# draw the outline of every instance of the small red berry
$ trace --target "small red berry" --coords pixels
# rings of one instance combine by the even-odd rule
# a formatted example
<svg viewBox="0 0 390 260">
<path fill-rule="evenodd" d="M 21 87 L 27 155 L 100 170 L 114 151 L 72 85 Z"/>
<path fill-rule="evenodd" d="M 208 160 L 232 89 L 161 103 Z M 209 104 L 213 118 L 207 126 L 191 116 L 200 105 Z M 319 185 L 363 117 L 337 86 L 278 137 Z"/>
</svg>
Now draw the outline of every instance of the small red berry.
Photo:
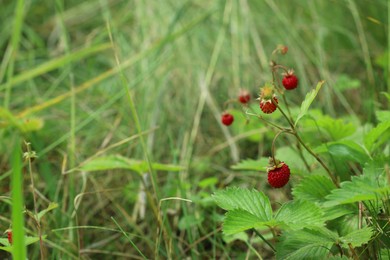
<svg viewBox="0 0 390 260">
<path fill-rule="evenodd" d="M 281 54 L 283 55 L 287 54 L 288 50 L 288 46 L 283 45 L 279 45 L 278 48 L 279 49 Z"/>
<path fill-rule="evenodd" d="M 8 230 L 6 230 L 9 243 L 12 244 L 13 240 L 12 242 L 12 232 L 9 228 Z"/>
<path fill-rule="evenodd" d="M 227 126 L 231 125 L 233 123 L 234 119 L 233 115 L 229 113 L 226 112 L 222 114 L 221 119 L 222 124 L 226 125 Z"/>
<path fill-rule="evenodd" d="M 273 103 L 271 99 L 265 100 L 267 99 L 261 99 L 260 103 L 260 107 L 263 112 L 267 114 L 273 113 L 276 110 L 277 106 Z M 278 98 L 277 100 L 276 96 L 272 96 L 274 97 L 272 98 L 277 105 L 278 103 Z"/>
<path fill-rule="evenodd" d="M 275 111 L 277 107 L 276 104 L 278 104 L 278 100 L 275 95 L 274 92 L 274 86 L 271 84 L 267 83 L 261 88 L 260 93 L 260 97 L 257 99 L 260 100 L 260 104 L 259 104 L 261 109 L 264 113 L 269 114 Z"/>
<path fill-rule="evenodd" d="M 251 97 L 249 92 L 246 90 L 241 90 L 239 94 L 239 98 L 238 98 L 240 103 L 245 104 L 246 104 L 250 101 Z"/>
<path fill-rule="evenodd" d="M 282 83 L 285 88 L 285 89 L 290 90 L 295 89 L 297 87 L 298 83 L 298 79 L 296 75 L 292 72 L 290 72 L 286 74 L 282 80 Z"/>
<path fill-rule="evenodd" d="M 290 170 L 288 166 L 288 165 L 283 162 L 281 162 L 276 166 L 274 166 L 268 169 L 268 181 L 271 186 L 275 188 L 280 188 L 284 186 L 288 183 L 290 176 Z"/>
</svg>

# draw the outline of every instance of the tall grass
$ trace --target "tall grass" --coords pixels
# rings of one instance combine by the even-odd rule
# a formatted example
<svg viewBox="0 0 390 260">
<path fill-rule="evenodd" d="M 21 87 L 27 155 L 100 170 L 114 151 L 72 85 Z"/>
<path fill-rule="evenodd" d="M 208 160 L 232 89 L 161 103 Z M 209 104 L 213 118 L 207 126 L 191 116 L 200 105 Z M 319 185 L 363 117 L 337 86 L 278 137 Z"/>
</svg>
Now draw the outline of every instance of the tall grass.
<svg viewBox="0 0 390 260">
<path fill-rule="evenodd" d="M 219 232 L 222 215 L 210 201 L 210 193 L 230 183 L 252 187 L 261 185 L 257 173 L 245 175 L 232 171 L 228 166 L 248 156 L 261 156 L 264 143 L 253 143 L 219 124 L 219 115 L 224 109 L 222 105 L 228 98 L 235 98 L 240 88 L 255 90 L 269 78 L 269 53 L 279 44 L 289 45 L 289 54 L 282 61 L 294 68 L 302 83 L 296 95 L 290 99 L 298 105 L 307 91 L 313 88 L 319 80 L 325 80 L 324 93 L 314 106 L 335 117 L 352 117 L 362 121 L 375 122 L 374 108 L 387 109 L 388 105 L 379 91 L 387 91 L 385 69 L 375 62 L 388 48 L 387 1 L 270 1 L 228 0 L 206 1 L 164 1 L 116 0 L 58 1 L 5 1 L 0 11 L 1 20 L 7 25 L 0 29 L 1 64 L 0 69 L 0 103 L 19 120 L 39 118 L 45 122 L 43 128 L 22 134 L 38 155 L 33 167 L 36 188 L 39 193 L 38 208 L 42 211 L 51 200 L 60 203 L 60 207 L 46 215 L 42 227 L 47 236 L 45 244 L 52 259 L 85 257 L 90 258 L 113 256 L 135 258 L 166 258 L 203 257 L 224 258 L 255 255 L 254 250 L 262 250 L 260 243 L 231 242 Z M 147 162 L 149 178 L 143 178 L 131 171 L 117 169 L 94 172 L 74 170 L 100 150 L 103 156 L 117 154 Z M 18 130 L 2 122 L 7 120 L 5 114 L 0 114 L 1 131 L 0 154 L 0 196 L 9 196 L 10 164 L 12 140 Z M 8 229 L 11 217 L 10 207 L 2 202 L 0 206 L 0 230 Z M 181 172 L 157 171 L 151 165 L 156 162 L 182 165 Z M 26 178 L 24 192 L 26 209 L 33 209 L 33 200 L 27 188 L 29 182 Z M 28 256 L 39 256 L 39 244 L 28 246 Z M 37 234 L 34 226 L 26 215 L 26 233 Z M 346 78 L 359 81 L 360 87 L 351 88 Z M 118 146 L 109 147 L 133 136 L 137 137 Z M 149 199 L 141 200 L 146 193 Z"/>
</svg>

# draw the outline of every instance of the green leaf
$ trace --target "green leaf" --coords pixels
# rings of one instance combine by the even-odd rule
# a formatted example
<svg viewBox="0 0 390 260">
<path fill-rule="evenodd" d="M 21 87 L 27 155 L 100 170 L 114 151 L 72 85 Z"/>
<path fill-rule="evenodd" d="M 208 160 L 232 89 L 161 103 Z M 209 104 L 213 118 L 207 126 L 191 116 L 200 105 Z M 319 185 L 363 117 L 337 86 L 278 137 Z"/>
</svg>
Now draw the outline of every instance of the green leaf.
<svg viewBox="0 0 390 260">
<path fill-rule="evenodd" d="M 97 171 L 117 169 L 127 169 L 132 170 L 141 174 L 149 171 L 147 162 L 128 158 L 118 155 L 110 155 L 108 156 L 104 156 L 92 159 L 93 160 L 88 161 L 82 165 L 79 169 L 82 171 Z M 179 171 L 183 169 L 183 167 L 177 165 L 154 163 L 152 163 L 152 167 L 156 170 L 167 171 Z"/>
<path fill-rule="evenodd" d="M 223 224 L 223 231 L 226 235 L 230 235 L 234 234 L 253 228 L 265 226 L 270 223 L 269 221 L 265 221 L 257 216 L 256 216 L 245 210 L 241 209 L 234 209 L 236 210 L 231 210 L 226 213 L 226 217 Z"/>
<path fill-rule="evenodd" d="M 228 188 L 224 190 L 216 192 L 213 197 L 216 202 L 218 206 L 226 210 L 234 210 L 238 209 L 246 211 L 254 216 L 258 217 L 260 221 L 268 221 L 272 219 L 272 209 L 270 203 L 269 198 L 261 192 L 254 190 L 256 189 L 251 190 L 240 188 L 233 187 L 235 188 Z"/>
<path fill-rule="evenodd" d="M 364 168 L 363 175 L 357 176 L 352 177 L 352 180 L 341 183 L 341 188 L 339 189 L 333 190 L 331 194 L 326 197 L 328 201 L 323 204 L 326 207 L 343 204 L 354 203 L 354 202 L 372 200 L 378 199 L 390 192 L 390 186 L 388 186 L 385 178 L 382 174 L 384 170 L 384 166 L 380 167 L 381 164 L 374 161 L 369 164 Z"/>
<path fill-rule="evenodd" d="M 58 203 L 52 202 L 50 202 L 47 208 L 43 210 L 38 213 L 38 223 L 44 215 L 50 211 L 58 207 Z"/>
<path fill-rule="evenodd" d="M 302 117 L 306 115 L 311 104 L 314 100 L 318 93 L 325 81 L 320 81 L 317 85 L 315 89 L 309 92 L 306 96 L 304 101 L 302 102 L 300 112 L 295 122 L 295 126 L 296 126 L 298 122 Z"/>
<path fill-rule="evenodd" d="M 369 132 L 365 135 L 364 140 L 365 147 L 366 147 L 368 151 L 372 152 L 379 146 L 383 143 L 389 141 L 390 131 L 390 121 L 386 121 L 379 124 Z"/>
<path fill-rule="evenodd" d="M 354 247 L 358 247 L 366 243 L 370 240 L 373 235 L 373 231 L 372 228 L 368 227 L 364 227 L 361 229 L 359 229 L 352 232 L 347 235 L 340 238 L 340 239 L 343 243 L 342 245 L 343 247 L 348 249 L 350 244 Z"/>
<path fill-rule="evenodd" d="M 390 112 L 389 110 L 385 110 L 379 111 L 380 110 L 376 111 L 375 112 L 376 116 L 378 120 L 378 121 L 383 122 L 390 121 Z"/>
<path fill-rule="evenodd" d="M 351 78 L 349 75 L 345 74 L 341 74 L 337 79 L 334 85 L 334 88 L 339 90 L 340 91 L 359 88 L 361 85 L 361 84 L 360 80 Z"/>
<path fill-rule="evenodd" d="M 325 116 L 317 120 L 317 124 L 324 130 L 329 134 L 330 138 L 334 141 L 336 141 L 349 136 L 353 134 L 356 130 L 356 127 L 351 123 L 345 122 L 345 120 L 339 119 L 335 119 L 328 116 Z"/>
<path fill-rule="evenodd" d="M 284 233 L 281 237 L 281 241 L 277 244 L 276 251 L 276 259 L 290 260 L 313 259 L 325 259 L 330 252 L 332 245 L 336 242 L 338 238 L 337 234 L 329 230 L 324 227 L 315 227 L 311 228 L 305 228 L 301 230 L 293 231 Z"/>
<path fill-rule="evenodd" d="M 321 175 L 311 175 L 304 178 L 298 185 L 294 187 L 292 193 L 295 199 L 305 200 L 313 202 L 321 202 L 325 201 L 325 196 L 329 195 L 333 189 L 337 188 L 333 183 L 328 177 Z"/>
<path fill-rule="evenodd" d="M 12 252 L 13 250 L 13 246 L 11 245 L 10 244 L 7 238 L 0 238 L 0 244 L 4 245 L 4 247 L 1 247 L 0 245 L 0 250 L 3 250 L 8 252 Z M 34 243 L 38 242 L 40 240 L 39 237 L 37 237 L 25 236 L 24 239 L 25 237 L 24 243 L 25 241 L 25 246 L 27 246 Z M 48 236 L 45 235 L 41 237 L 44 239 Z"/>
<path fill-rule="evenodd" d="M 231 166 L 232 169 L 236 170 L 240 170 L 259 171 L 266 171 L 266 167 L 267 167 L 269 163 L 269 159 L 264 157 L 259 160 L 255 160 L 247 159 L 249 160 L 244 160 L 235 165 Z"/>
<path fill-rule="evenodd" d="M 198 184 L 198 185 L 200 188 L 213 187 L 218 183 L 218 178 L 214 177 L 210 177 L 208 178 L 202 179 Z"/>
<path fill-rule="evenodd" d="M 346 161 L 351 161 L 356 162 L 362 165 L 370 159 L 363 148 L 359 145 L 353 141 L 340 141 L 338 142 L 333 142 L 327 145 L 328 151 L 333 157 L 333 160 L 340 162 L 344 164 L 345 164 Z"/>
<path fill-rule="evenodd" d="M 288 228 L 296 230 L 309 226 L 320 226 L 324 225 L 324 215 L 322 209 L 314 203 L 307 201 L 295 200 L 286 203 L 279 209 L 275 216 L 275 220 L 278 221 Z"/>
</svg>

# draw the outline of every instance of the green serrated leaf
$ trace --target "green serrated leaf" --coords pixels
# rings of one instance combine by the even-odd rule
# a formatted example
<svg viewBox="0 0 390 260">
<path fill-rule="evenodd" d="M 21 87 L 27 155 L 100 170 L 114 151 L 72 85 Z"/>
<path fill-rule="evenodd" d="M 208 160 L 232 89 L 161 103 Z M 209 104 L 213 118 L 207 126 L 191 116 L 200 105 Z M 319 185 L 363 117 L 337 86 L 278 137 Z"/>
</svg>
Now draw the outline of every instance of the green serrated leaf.
<svg viewBox="0 0 390 260">
<path fill-rule="evenodd" d="M 238 209 L 246 211 L 256 217 L 261 221 L 268 221 L 272 219 L 272 209 L 270 203 L 269 198 L 262 193 L 254 189 L 251 190 L 233 187 L 235 188 L 228 188 L 224 190 L 216 192 L 213 197 L 216 202 L 218 206 L 226 210 L 234 210 Z"/>
<path fill-rule="evenodd" d="M 363 175 L 357 176 L 352 177 L 351 181 L 342 182 L 339 189 L 333 190 L 331 194 L 326 197 L 328 201 L 323 204 L 326 207 L 357 202 L 362 201 L 373 200 L 378 199 L 386 195 L 390 190 L 390 186 L 388 186 L 385 178 L 382 173 L 384 172 L 384 166 L 380 161 L 374 160 L 365 166 L 363 173 Z"/>
<path fill-rule="evenodd" d="M 373 152 L 376 148 L 377 147 L 383 143 L 389 141 L 390 131 L 390 121 L 386 121 L 379 124 L 369 132 L 365 135 L 364 140 L 365 147 L 366 147 L 368 151 Z"/>
<path fill-rule="evenodd" d="M 304 178 L 298 185 L 294 187 L 292 193 L 296 199 L 304 200 L 314 202 L 321 202 L 325 201 L 325 197 L 330 194 L 332 190 L 336 188 L 332 181 L 326 176 L 320 175 L 311 175 Z"/>
<path fill-rule="evenodd" d="M 0 244 L 4 245 L 4 247 L 1 247 L 0 245 L 0 250 L 3 250 L 11 253 L 13 249 L 13 248 L 12 244 L 11 246 L 7 238 L 0 238 Z M 27 246 L 34 243 L 38 242 L 41 239 L 38 237 L 25 236 L 25 246 Z M 44 239 L 48 236 L 45 235 L 41 237 Z"/>
<path fill-rule="evenodd" d="M 265 171 L 269 163 L 269 159 L 264 157 L 259 160 L 255 160 L 247 159 L 249 160 L 244 160 L 235 165 L 231 166 L 232 169 L 236 170 L 240 170 L 259 171 Z"/>
<path fill-rule="evenodd" d="M 315 89 L 309 92 L 306 96 L 304 101 L 302 102 L 300 112 L 295 122 L 295 126 L 296 126 L 298 122 L 302 117 L 306 115 L 311 104 L 314 100 L 325 81 L 320 81 L 317 85 Z"/>
<path fill-rule="evenodd" d="M 350 244 L 354 247 L 358 247 L 366 243 L 370 240 L 373 235 L 373 229 L 369 227 L 364 227 L 361 229 L 355 230 L 347 235 L 340 238 L 340 240 L 344 243 L 340 244 L 343 245 L 341 246 L 348 249 Z"/>
<path fill-rule="evenodd" d="M 324 226 L 324 215 L 322 209 L 314 203 L 308 201 L 294 200 L 296 201 L 291 201 L 284 204 L 282 206 L 278 211 L 275 216 L 275 220 L 279 222 L 283 225 L 289 229 L 297 230 L 307 226 Z"/>
<path fill-rule="evenodd" d="M 260 227 L 265 225 L 269 222 L 263 220 L 247 211 L 242 209 L 234 209 L 236 210 L 231 210 L 226 213 L 226 217 L 223 224 L 223 231 L 226 235 L 230 235 L 238 233 L 255 227 Z"/>
<path fill-rule="evenodd" d="M 78 168 L 82 171 L 97 171 L 117 169 L 129 169 L 141 174 L 148 171 L 148 166 L 147 162 L 128 158 L 124 157 L 120 155 L 107 155 L 109 156 L 104 156 L 92 159 L 93 160 L 88 161 Z M 177 165 L 154 163 L 152 163 L 152 167 L 156 170 L 167 171 L 179 171 L 183 169 L 183 167 Z"/>
<path fill-rule="evenodd" d="M 44 215 L 50 211 L 53 210 L 58 207 L 58 203 L 52 202 L 50 202 L 47 208 L 43 210 L 38 213 L 38 223 Z"/>
<path fill-rule="evenodd" d="M 353 134 L 356 130 L 356 127 L 351 123 L 345 122 L 345 120 L 339 119 L 335 119 L 328 116 L 324 116 L 316 121 L 318 126 L 322 128 L 329 136 L 331 140 L 336 141 L 349 136 Z"/>
<path fill-rule="evenodd" d="M 281 241 L 277 244 L 276 251 L 276 258 L 279 259 L 289 260 L 314 259 L 325 259 L 329 253 L 332 246 L 338 239 L 338 235 L 324 227 L 315 227 L 311 228 L 305 228 L 301 230 L 283 233 L 281 237 Z"/>
</svg>

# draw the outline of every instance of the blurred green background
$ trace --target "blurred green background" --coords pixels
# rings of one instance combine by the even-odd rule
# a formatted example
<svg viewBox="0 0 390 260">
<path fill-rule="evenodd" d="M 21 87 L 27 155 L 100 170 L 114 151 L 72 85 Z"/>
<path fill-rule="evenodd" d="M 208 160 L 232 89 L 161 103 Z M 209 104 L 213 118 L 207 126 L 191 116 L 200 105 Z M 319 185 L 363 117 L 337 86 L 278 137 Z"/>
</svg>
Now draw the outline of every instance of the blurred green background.
<svg viewBox="0 0 390 260">
<path fill-rule="evenodd" d="M 235 99 L 241 88 L 249 89 L 255 98 L 260 86 L 272 78 L 269 67 L 272 52 L 279 43 L 289 47 L 288 55 L 278 57 L 278 61 L 293 69 L 300 80 L 299 89 L 288 95 L 291 105 L 298 107 L 306 94 L 321 80 L 327 81 L 313 107 L 334 118 L 345 118 L 363 124 L 377 123 L 376 110 L 388 109 L 389 79 L 389 8 L 387 0 L 327 0 L 305 1 L 242 0 L 188 1 L 184 0 L 142 1 L 104 0 L 82 1 L 65 0 L 44 1 L 0 0 L 0 56 L 0 128 L 0 196 L 9 197 L 10 147 L 17 145 L 15 136 L 22 136 L 39 156 L 33 164 L 35 187 L 39 192 L 38 208 L 45 209 L 50 201 L 59 203 L 59 207 L 46 215 L 42 228 L 48 239 L 46 247 L 51 259 L 69 259 L 81 257 L 86 259 L 141 258 L 169 257 L 232 258 L 255 254 L 253 247 L 243 240 L 230 241 L 219 232 L 222 213 L 211 201 L 211 192 L 228 185 L 266 188 L 265 178 L 257 172 L 241 173 L 229 167 L 243 159 L 269 156 L 270 138 L 261 122 L 251 121 L 250 126 L 245 126 L 244 115 L 237 114 L 236 119 L 239 123 L 228 129 L 219 123 L 225 100 Z M 10 206 L 3 197 L 0 207 L 0 230 L 6 230 L 10 224 Z M 92 170 L 80 168 L 92 156 L 109 156 Z M 30 181 L 26 173 L 25 186 L 25 202 L 28 209 L 33 209 Z M 29 259 L 36 259 L 39 255 L 39 245 L 28 246 Z M 26 227 L 29 235 L 37 235 L 34 223 L 26 217 Z M 135 159 L 142 166 L 126 161 L 128 168 L 117 166 L 125 158 Z M 150 192 L 150 200 L 144 199 L 143 183 Z M 272 196 L 285 199 L 289 195 L 278 192 Z M 150 178 L 143 174 L 150 171 L 148 164 L 154 167 Z M 158 210 L 160 218 L 152 214 L 153 208 Z M 227 107 L 240 110 L 240 106 L 231 104 Z M 81 228 L 58 230 L 75 226 L 85 226 Z M 128 235 L 118 232 L 119 225 Z M 162 232 L 158 227 L 160 220 L 163 224 Z M 160 168 L 152 163 L 164 164 Z"/>
</svg>

